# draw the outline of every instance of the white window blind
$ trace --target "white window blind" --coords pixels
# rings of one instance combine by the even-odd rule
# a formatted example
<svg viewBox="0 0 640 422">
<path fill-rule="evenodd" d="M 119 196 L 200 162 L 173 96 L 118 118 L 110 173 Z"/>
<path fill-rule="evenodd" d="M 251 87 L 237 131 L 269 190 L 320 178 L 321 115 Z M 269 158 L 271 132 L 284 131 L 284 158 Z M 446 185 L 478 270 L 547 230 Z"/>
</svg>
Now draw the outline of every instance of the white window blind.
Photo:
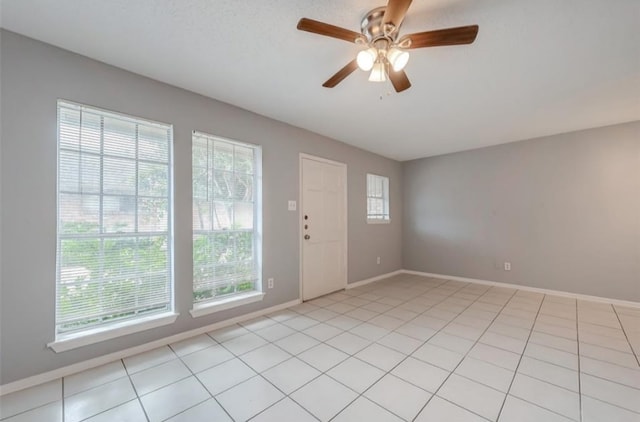
<svg viewBox="0 0 640 422">
<path fill-rule="evenodd" d="M 172 126 L 156 123 L 71 103 L 58 101 L 58 200 L 56 333 L 65 333 L 93 328 L 99 325 L 147 316 L 172 310 L 171 167 Z"/>
<path fill-rule="evenodd" d="M 388 222 L 390 218 L 389 211 L 389 178 L 373 174 L 367 174 L 367 220 L 374 222 Z"/>
<path fill-rule="evenodd" d="M 193 213 L 193 286 L 194 303 L 213 300 L 259 289 L 258 250 L 258 221 L 259 163 L 260 147 L 234 142 L 194 131 L 192 141 Z"/>
</svg>

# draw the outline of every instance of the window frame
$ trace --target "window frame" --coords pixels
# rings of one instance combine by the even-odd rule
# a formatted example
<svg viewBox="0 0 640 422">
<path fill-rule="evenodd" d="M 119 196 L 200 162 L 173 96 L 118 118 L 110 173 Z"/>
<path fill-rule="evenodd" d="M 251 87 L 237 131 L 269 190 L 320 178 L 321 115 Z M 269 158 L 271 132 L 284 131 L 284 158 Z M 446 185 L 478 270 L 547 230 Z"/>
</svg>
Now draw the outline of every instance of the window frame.
<svg viewBox="0 0 640 422">
<path fill-rule="evenodd" d="M 366 219 L 368 224 L 388 224 L 391 222 L 390 205 L 390 177 L 380 175 L 373 173 L 366 173 L 366 205 L 367 217 Z M 382 200 L 383 204 L 383 214 L 372 214 L 369 204 L 371 199 Z M 371 180 L 376 181 L 380 181 L 382 184 L 382 193 L 380 196 L 374 195 L 370 195 L 370 184 Z"/>
<path fill-rule="evenodd" d="M 108 110 L 63 99 L 57 99 L 57 151 L 56 160 L 57 166 L 56 189 L 56 253 L 55 340 L 47 345 L 55 351 L 59 352 L 156 327 L 173 323 L 179 314 L 175 312 L 175 273 L 174 250 L 174 168 L 173 145 L 174 140 L 173 125 L 123 113 Z M 65 194 L 61 182 L 62 174 L 61 167 L 62 163 L 61 152 L 65 150 L 62 144 L 61 129 L 61 113 L 63 109 L 78 110 L 81 120 L 83 113 L 88 112 L 100 116 L 100 152 L 92 152 L 100 161 L 100 181 L 99 190 L 90 194 L 99 198 L 100 204 L 104 204 L 104 197 L 114 196 L 105 192 L 103 163 L 106 155 L 104 149 L 104 118 L 111 118 L 136 124 L 136 145 L 134 157 L 129 159 L 136 165 L 136 188 L 134 194 L 120 195 L 137 201 L 149 195 L 139 194 L 138 170 L 140 163 L 145 163 L 145 159 L 139 157 L 139 135 L 137 131 L 138 124 L 150 127 L 158 127 L 167 132 L 167 154 L 166 159 L 167 177 L 166 196 L 156 197 L 167 201 L 166 212 L 166 230 L 142 232 L 137 225 L 141 214 L 136 204 L 134 219 L 136 223 L 132 232 L 105 232 L 103 226 L 103 217 L 99 218 L 100 227 L 96 235 L 86 238 L 102 240 L 109 238 L 143 238 L 157 235 L 166 236 L 166 275 L 168 279 L 168 300 L 165 308 L 155 311 L 137 313 L 124 317 L 91 324 L 83 328 L 72 328 L 64 330 L 58 320 L 60 279 L 62 269 L 60 261 L 63 253 L 61 246 L 64 239 L 74 239 L 74 235 L 62 233 L 61 196 Z M 82 201 L 83 192 L 81 188 L 78 193 Z M 100 216 L 103 215 L 103 205 L 100 206 Z M 82 150 L 78 150 L 78 154 L 83 155 Z M 118 308 L 113 308 L 116 315 Z M 159 164 L 166 165 L 162 160 Z"/>
<path fill-rule="evenodd" d="M 219 142 L 252 149 L 253 153 L 253 181 L 252 185 L 253 209 L 252 249 L 255 275 L 254 289 L 243 292 L 237 292 L 230 294 L 198 301 L 192 295 L 192 308 L 189 313 L 195 318 L 239 306 L 260 301 L 264 298 L 262 274 L 262 149 L 260 145 L 239 141 L 195 130 L 192 133 L 192 195 L 194 195 L 195 183 L 193 169 L 195 168 L 193 155 L 196 137 L 204 138 L 209 142 Z M 192 210 L 192 252 L 196 230 L 193 224 L 193 207 Z M 213 234 L 217 231 L 213 229 L 207 230 L 200 230 L 201 233 Z M 207 165 L 207 171 L 216 171 L 215 167 Z M 195 281 L 192 277 L 192 294 L 194 293 Z M 192 256 L 192 270 L 195 270 L 195 263 Z M 192 208 L 194 205 L 194 196 L 192 196 Z"/>
</svg>

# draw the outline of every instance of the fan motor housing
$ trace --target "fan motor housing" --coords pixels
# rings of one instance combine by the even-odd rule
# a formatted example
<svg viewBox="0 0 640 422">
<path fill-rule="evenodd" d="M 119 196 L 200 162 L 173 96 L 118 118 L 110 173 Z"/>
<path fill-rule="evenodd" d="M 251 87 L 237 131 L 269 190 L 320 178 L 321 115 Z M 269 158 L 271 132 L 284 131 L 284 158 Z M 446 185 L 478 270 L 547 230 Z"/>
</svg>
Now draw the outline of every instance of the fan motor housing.
<svg viewBox="0 0 640 422">
<path fill-rule="evenodd" d="M 388 41 L 390 44 L 394 42 L 398 33 L 398 27 L 389 33 L 385 33 L 383 22 L 382 22 L 386 8 L 383 6 L 374 9 L 368 12 L 363 18 L 361 22 L 361 32 L 367 38 L 370 43 L 374 43 L 379 40 L 383 39 Z"/>
</svg>

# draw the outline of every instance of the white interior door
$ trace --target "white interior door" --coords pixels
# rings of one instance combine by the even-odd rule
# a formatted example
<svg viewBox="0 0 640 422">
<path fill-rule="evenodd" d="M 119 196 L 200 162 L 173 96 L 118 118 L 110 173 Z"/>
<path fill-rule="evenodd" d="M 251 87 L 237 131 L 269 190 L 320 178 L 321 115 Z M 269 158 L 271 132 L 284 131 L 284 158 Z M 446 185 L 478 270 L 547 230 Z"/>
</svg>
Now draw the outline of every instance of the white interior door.
<svg viewBox="0 0 640 422">
<path fill-rule="evenodd" d="M 301 250 L 302 263 L 301 267 L 302 291 L 302 300 L 307 300 L 346 288 L 347 273 L 346 254 L 347 249 L 346 200 L 346 168 L 345 164 L 308 156 L 301 156 L 301 232 L 302 237 Z"/>
</svg>

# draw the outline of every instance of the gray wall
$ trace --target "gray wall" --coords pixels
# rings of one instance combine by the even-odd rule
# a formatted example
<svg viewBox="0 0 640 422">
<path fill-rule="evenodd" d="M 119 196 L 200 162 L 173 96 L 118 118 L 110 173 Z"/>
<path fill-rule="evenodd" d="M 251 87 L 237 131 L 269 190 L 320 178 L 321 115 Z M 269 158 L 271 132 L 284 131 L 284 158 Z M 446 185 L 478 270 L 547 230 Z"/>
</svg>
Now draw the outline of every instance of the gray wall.
<svg viewBox="0 0 640 422">
<path fill-rule="evenodd" d="M 564 134 L 423 159 L 404 163 L 404 214 L 403 250 L 404 268 L 420 271 L 497 281 L 640 302 L 640 122 Z M 503 261 L 512 262 L 512 272 L 503 271 Z"/>
<path fill-rule="evenodd" d="M 299 298 L 299 230 L 297 213 L 287 211 L 287 199 L 298 199 L 299 153 L 303 152 L 343 162 L 348 165 L 348 231 L 349 243 L 348 281 L 354 282 L 401 268 L 402 164 L 397 162 L 175 87 L 169 86 L 9 32 L 4 31 L 1 38 L 2 136 L 1 177 L 2 235 L 0 373 L 1 384 L 150 341 L 249 312 Z M 56 102 L 60 98 L 174 124 L 175 194 L 175 246 L 176 306 L 181 315 L 175 324 L 58 354 L 45 347 L 54 337 L 54 303 L 56 218 Z M 263 252 L 263 277 L 275 277 L 275 288 L 268 291 L 264 301 L 194 320 L 187 311 L 191 308 L 191 130 L 196 130 L 261 145 L 263 149 Z M 388 225 L 366 225 L 365 181 L 367 172 L 390 176 L 392 222 Z M 381 256 L 382 264 L 376 265 L 376 256 Z"/>
</svg>

